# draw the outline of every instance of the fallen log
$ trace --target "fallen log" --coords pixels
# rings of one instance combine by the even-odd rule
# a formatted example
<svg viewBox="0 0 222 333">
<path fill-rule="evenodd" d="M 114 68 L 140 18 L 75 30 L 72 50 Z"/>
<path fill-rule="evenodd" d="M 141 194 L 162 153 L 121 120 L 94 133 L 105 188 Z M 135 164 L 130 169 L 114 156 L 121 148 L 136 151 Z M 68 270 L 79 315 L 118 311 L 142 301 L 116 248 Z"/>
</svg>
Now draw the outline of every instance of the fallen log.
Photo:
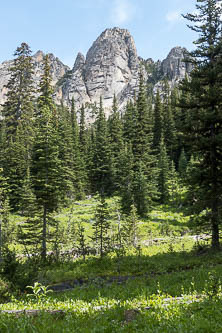
<svg viewBox="0 0 222 333">
<path fill-rule="evenodd" d="M 11 314 L 16 316 L 17 317 L 21 316 L 19 315 L 36 316 L 40 314 L 45 313 L 55 316 L 63 317 L 65 315 L 65 311 L 61 310 L 56 310 L 32 309 L 29 309 L 25 310 L 2 310 L 1 309 L 0 314 Z"/>
</svg>

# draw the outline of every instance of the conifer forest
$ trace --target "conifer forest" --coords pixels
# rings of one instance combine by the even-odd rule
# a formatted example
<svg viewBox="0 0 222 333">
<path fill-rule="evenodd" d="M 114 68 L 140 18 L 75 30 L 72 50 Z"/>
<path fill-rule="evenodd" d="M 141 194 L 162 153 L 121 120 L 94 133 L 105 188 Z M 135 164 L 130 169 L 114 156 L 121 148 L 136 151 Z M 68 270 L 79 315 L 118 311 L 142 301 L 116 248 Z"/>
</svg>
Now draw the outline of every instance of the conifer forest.
<svg viewBox="0 0 222 333">
<path fill-rule="evenodd" d="M 138 87 L 123 109 L 119 108 L 117 96 L 113 95 L 112 108 L 107 115 L 102 95 L 99 104 L 85 104 L 77 108 L 75 100 L 55 102 L 50 66 L 49 55 L 44 55 L 43 72 L 37 87 L 33 79 L 32 51 L 29 45 L 24 42 L 16 48 L 7 86 L 7 98 L 0 108 L 0 332 L 207 332 L 221 332 L 222 290 L 221 230 L 222 216 L 222 14 L 221 1 L 211 0 L 197 0 L 196 12 L 184 15 L 190 29 L 196 33 L 195 49 L 187 53 L 184 60 L 193 70 L 178 84 L 172 87 L 167 76 L 163 78 L 159 89 L 154 89 L 154 84 L 148 74 L 156 70 L 150 64 L 140 71 Z"/>
</svg>

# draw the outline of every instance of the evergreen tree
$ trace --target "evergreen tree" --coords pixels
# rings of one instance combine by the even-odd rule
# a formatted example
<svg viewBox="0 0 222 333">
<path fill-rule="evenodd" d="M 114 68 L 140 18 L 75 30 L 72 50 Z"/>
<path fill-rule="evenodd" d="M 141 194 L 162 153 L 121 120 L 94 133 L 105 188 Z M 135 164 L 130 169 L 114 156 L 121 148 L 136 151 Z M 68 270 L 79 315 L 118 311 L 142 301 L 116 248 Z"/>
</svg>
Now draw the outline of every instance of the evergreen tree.
<svg viewBox="0 0 222 333">
<path fill-rule="evenodd" d="M 167 152 L 171 160 L 174 160 L 175 156 L 176 144 L 176 128 L 174 119 L 172 111 L 172 107 L 170 98 L 166 98 L 164 102 L 164 107 L 163 122 L 164 124 L 163 129 L 164 141 L 166 146 Z"/>
<path fill-rule="evenodd" d="M 159 91 L 158 89 L 155 100 L 154 113 L 154 118 L 153 137 L 153 149 L 154 149 L 158 152 L 160 145 L 161 138 L 163 134 L 163 124 L 162 105 L 161 98 L 159 92 Z"/>
<path fill-rule="evenodd" d="M 132 150 L 132 146 L 130 144 L 126 144 L 120 155 L 120 182 L 121 186 L 120 187 L 121 207 L 124 213 L 127 214 L 129 213 L 131 205 L 134 203 L 134 186 L 133 188 L 134 180 L 134 169 L 133 171 L 134 163 L 134 159 Z"/>
<path fill-rule="evenodd" d="M 73 130 L 69 112 L 67 108 L 61 103 L 61 107 L 57 107 L 58 121 L 57 129 L 58 131 L 58 136 L 59 158 L 61 165 L 61 183 L 63 183 L 63 196 L 64 194 L 63 200 L 64 204 L 75 196 L 75 179 L 78 177 L 75 177 L 74 162 L 74 151 Z"/>
<path fill-rule="evenodd" d="M 19 121 L 21 117 L 31 119 L 33 115 L 33 91 L 34 93 L 32 76 L 33 74 L 33 66 L 30 47 L 26 43 L 22 43 L 20 47 L 17 48 L 14 54 L 16 58 L 14 59 L 12 67 L 10 67 L 10 78 L 8 83 L 6 87 L 8 89 L 7 96 L 7 100 L 3 107 L 3 114 L 5 118 L 6 123 L 7 137 L 7 141 L 9 141 L 11 137 L 14 137 Z"/>
<path fill-rule="evenodd" d="M 179 176 L 177 172 L 173 161 L 171 161 L 171 164 L 169 170 L 167 182 L 168 198 L 168 200 L 169 202 L 177 207 L 179 206 L 180 202 L 181 185 L 180 183 Z"/>
<path fill-rule="evenodd" d="M 21 213 L 24 219 L 23 224 L 19 225 L 18 236 L 17 235 L 18 240 L 24 247 L 27 255 L 34 252 L 39 252 L 39 240 L 41 237 L 41 221 L 39 215 L 36 198 L 33 192 L 29 168 L 26 177 L 23 183 L 21 188 L 20 199 L 20 207 Z"/>
<path fill-rule="evenodd" d="M 5 126 L 5 136 L 2 148 L 2 164 L 5 177 L 9 179 L 10 193 L 9 191 L 10 204 L 12 208 L 17 209 L 19 204 L 19 192 L 31 162 L 31 154 L 34 132 L 33 113 L 34 115 L 34 92 L 32 74 L 33 76 L 33 66 L 30 47 L 26 43 L 22 43 L 20 47 L 17 48 L 14 54 L 15 58 L 12 66 L 10 69 L 10 78 L 7 86 L 7 100 L 3 107 L 4 124 Z"/>
<path fill-rule="evenodd" d="M 188 164 L 184 148 L 182 148 L 181 153 L 179 158 L 178 167 L 178 171 L 181 177 L 185 177 L 187 165 L 187 162 Z"/>
<path fill-rule="evenodd" d="M 137 209 L 136 209 L 135 205 L 132 204 L 130 208 L 130 212 L 128 216 L 126 218 L 124 222 L 123 229 L 123 238 L 127 245 L 128 246 L 133 246 L 135 249 L 138 245 L 139 239 L 139 230 L 138 225 L 139 227 L 139 221 L 137 213 Z"/>
<path fill-rule="evenodd" d="M 61 166 L 61 162 L 59 159 L 59 155 L 58 134 L 56 122 L 56 109 L 52 97 L 53 91 L 51 87 L 50 67 L 49 64 L 48 57 L 46 54 L 44 61 L 44 72 L 40 84 L 40 95 L 38 99 L 38 107 L 36 121 L 36 131 L 35 142 L 33 148 L 32 175 L 34 191 L 41 216 L 42 223 L 41 228 L 41 239 L 42 243 L 41 248 L 41 254 L 43 259 L 46 258 L 48 234 L 48 230 L 51 219 L 50 214 L 58 208 L 61 197 L 63 197 L 64 190 L 63 185 L 61 182 L 61 175 L 62 171 Z"/>
<path fill-rule="evenodd" d="M 80 110 L 80 127 L 79 134 L 80 150 L 84 158 L 86 158 L 87 148 L 87 138 L 86 131 L 85 114 L 85 109 L 83 104 Z"/>
<path fill-rule="evenodd" d="M 148 180 L 148 176 L 146 175 L 145 166 L 143 162 L 144 161 L 138 161 L 136 164 L 136 170 L 134 167 L 133 184 L 133 202 L 136 208 L 139 215 L 140 216 L 145 216 L 150 210 L 152 206 L 154 194 L 154 190 L 153 183 L 152 183 Z"/>
<path fill-rule="evenodd" d="M 108 194 L 110 193 L 111 183 L 111 176 L 110 153 L 110 147 L 108 135 L 107 124 L 104 112 L 102 103 L 102 99 L 100 99 L 100 103 L 99 112 L 96 120 L 95 139 L 93 157 L 92 175 L 93 189 L 96 192 Z"/>
<path fill-rule="evenodd" d="M 133 144 L 134 166 L 133 168 L 134 172 L 133 193 L 134 191 L 134 203 L 140 216 L 143 216 L 150 210 L 153 200 L 156 195 L 156 176 L 157 174 L 156 161 L 151 148 L 153 138 L 152 129 L 152 119 L 148 119 L 150 109 L 148 108 L 146 92 L 142 74 L 140 77 L 140 81 L 138 97 L 136 102 L 137 110 L 137 118 L 135 124 L 135 132 Z"/>
<path fill-rule="evenodd" d="M 110 226 L 109 215 L 108 206 L 103 195 L 101 195 L 99 204 L 97 205 L 95 217 L 95 221 L 93 224 L 93 228 L 94 230 L 92 238 L 98 250 L 101 259 L 109 250 L 110 242 L 109 232 Z"/>
<path fill-rule="evenodd" d="M 0 262 L 2 259 L 2 251 L 5 246 L 7 246 L 9 239 L 10 230 L 9 229 L 9 212 L 10 210 L 8 196 L 8 186 L 7 181 L 3 174 L 3 170 L 4 169 L 0 168 Z"/>
<path fill-rule="evenodd" d="M 88 252 L 88 248 L 87 241 L 85 235 L 85 230 L 84 226 L 80 223 L 78 224 L 77 235 L 77 246 L 78 254 L 79 254 L 84 257 L 83 258 L 85 261 L 85 258 Z"/>
<path fill-rule="evenodd" d="M 77 117 L 75 109 L 74 99 L 72 99 L 71 110 L 71 119 L 72 135 L 73 149 L 72 153 L 73 159 L 73 168 L 72 172 L 73 172 L 74 181 L 75 197 L 78 199 L 83 199 L 88 187 L 88 178 L 86 169 L 88 161 L 89 161 L 88 150 L 89 149 L 86 135 L 85 120 L 84 110 L 83 106 L 81 110 L 82 117 L 81 115 L 81 134 L 82 146 L 80 143 L 80 129 L 78 124 Z"/>
<path fill-rule="evenodd" d="M 191 74 L 190 80 L 183 83 L 182 90 L 190 93 L 190 99 L 184 107 L 189 115 L 189 121 L 184 130 L 186 135 L 186 139 L 189 140 L 191 149 L 194 155 L 198 156 L 199 162 L 198 170 L 195 174 L 195 188 L 198 188 L 198 196 L 195 205 L 198 214 L 205 210 L 209 222 L 212 235 L 212 246 L 215 250 L 219 248 L 219 226 L 221 221 L 220 212 L 222 193 L 222 176 L 221 172 L 222 166 L 222 113 L 220 112 L 222 105 L 222 79 L 221 75 L 222 67 L 222 25 L 221 18 L 222 12 L 221 1 L 215 0 L 198 0 L 196 6 L 197 12 L 183 16 L 191 22 L 191 29 L 199 34 L 199 38 L 195 41 L 196 49 L 191 53 L 192 59 L 191 61 L 194 65 L 194 69 Z"/>
<path fill-rule="evenodd" d="M 141 160 L 141 158 L 144 162 L 150 152 L 151 140 L 150 134 L 151 136 L 151 129 L 148 117 L 148 106 L 145 86 L 144 84 L 144 80 L 142 74 L 140 74 L 140 79 L 138 97 L 136 103 L 136 118 L 134 124 L 134 137 L 132 141 L 133 147 L 132 145 L 133 150 L 134 158 L 136 162 Z"/>
<path fill-rule="evenodd" d="M 169 168 L 169 163 L 166 148 L 163 138 L 163 136 L 161 139 L 159 151 L 160 151 L 159 155 L 158 164 L 159 171 L 158 180 L 158 190 L 160 194 L 160 196 L 159 198 L 161 203 L 166 203 L 168 196 L 168 188 Z"/>
<path fill-rule="evenodd" d="M 119 188 L 120 184 L 119 185 L 120 171 L 120 154 L 123 148 L 123 138 L 122 125 L 118 110 L 118 109 L 116 97 L 114 94 L 112 112 L 109 118 L 108 124 L 109 134 L 110 145 L 111 163 L 111 170 L 112 176 L 111 174 L 112 182 L 112 192 L 113 192 Z"/>
<path fill-rule="evenodd" d="M 131 101 L 128 101 L 126 106 L 126 110 L 123 116 L 123 133 L 124 141 L 128 142 L 126 143 L 131 143 L 134 141 L 135 131 L 135 124 L 137 116 L 135 104 L 130 100 Z"/>
</svg>

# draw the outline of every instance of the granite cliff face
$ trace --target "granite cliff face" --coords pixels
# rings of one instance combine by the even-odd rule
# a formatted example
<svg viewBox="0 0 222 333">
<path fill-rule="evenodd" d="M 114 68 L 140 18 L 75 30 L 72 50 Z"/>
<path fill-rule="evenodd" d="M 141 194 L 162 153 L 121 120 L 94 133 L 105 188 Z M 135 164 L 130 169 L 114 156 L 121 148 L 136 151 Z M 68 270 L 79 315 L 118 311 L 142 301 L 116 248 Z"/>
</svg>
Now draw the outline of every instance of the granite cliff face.
<svg viewBox="0 0 222 333">
<path fill-rule="evenodd" d="M 6 96 L 7 90 L 6 86 L 8 82 L 10 77 L 10 73 L 9 68 L 13 65 L 13 61 L 11 59 L 10 61 L 6 61 L 1 64 L 0 65 L 0 104 L 4 104 L 6 100 Z M 66 73 L 69 69 L 69 67 L 65 65 L 56 57 L 52 54 L 49 54 L 49 60 L 51 69 L 52 81 L 52 85 L 55 86 L 59 79 L 61 79 Z M 39 84 L 41 75 L 43 74 L 43 60 L 44 54 L 42 51 L 38 51 L 33 55 L 34 75 L 34 86 L 37 88 Z M 59 95 L 59 92 L 57 92 L 57 95 Z"/>
<path fill-rule="evenodd" d="M 105 30 L 95 41 L 87 53 L 86 58 L 79 52 L 77 56 L 72 71 L 52 54 L 49 54 L 52 78 L 52 83 L 55 88 L 55 100 L 58 104 L 63 98 L 65 105 L 69 105 L 73 97 L 77 108 L 84 104 L 86 104 L 90 110 L 90 105 L 98 104 L 101 95 L 107 116 L 111 110 L 114 93 L 116 95 L 120 109 L 123 109 L 128 99 L 133 97 L 138 88 L 139 78 L 139 73 L 142 69 L 145 80 L 152 82 L 151 89 L 155 91 L 162 88 L 162 80 L 167 77 L 170 87 L 173 87 L 191 71 L 191 66 L 183 61 L 187 50 L 181 47 L 176 47 L 171 50 L 166 59 L 155 62 L 149 57 L 146 61 L 138 56 L 134 41 L 128 30 L 117 28 Z M 5 87 L 9 79 L 10 75 L 8 70 L 13 61 L 5 61 L 0 66 L 0 103 L 5 103 L 7 89 Z M 42 51 L 38 51 L 33 57 L 34 69 L 34 81 L 37 88 L 43 69 L 43 59 L 44 55 Z"/>
<path fill-rule="evenodd" d="M 71 75 L 62 86 L 63 96 L 67 104 L 74 97 L 77 107 L 86 102 L 90 103 L 99 103 L 100 96 L 103 96 L 104 106 L 107 110 L 111 109 L 114 94 L 115 94 L 121 108 L 129 97 L 132 97 L 135 89 L 138 85 L 139 71 L 140 62 L 137 53 L 134 41 L 132 37 L 128 31 L 124 29 L 115 28 L 105 30 L 93 44 L 87 54 L 85 59 L 83 55 L 78 54 Z"/>
<path fill-rule="evenodd" d="M 172 88 L 176 85 L 183 79 L 184 79 L 185 75 L 190 73 L 192 69 L 192 67 L 191 63 L 188 63 L 184 61 L 188 56 L 187 51 L 186 49 L 178 46 L 171 49 L 171 50 L 168 55 L 167 58 L 157 64 L 157 65 L 159 69 L 160 76 L 162 79 L 164 78 L 168 79 L 169 83 L 169 86 Z M 162 84 L 161 80 L 155 84 L 154 90 L 155 92 L 158 88 L 159 89 L 161 90 Z"/>
</svg>

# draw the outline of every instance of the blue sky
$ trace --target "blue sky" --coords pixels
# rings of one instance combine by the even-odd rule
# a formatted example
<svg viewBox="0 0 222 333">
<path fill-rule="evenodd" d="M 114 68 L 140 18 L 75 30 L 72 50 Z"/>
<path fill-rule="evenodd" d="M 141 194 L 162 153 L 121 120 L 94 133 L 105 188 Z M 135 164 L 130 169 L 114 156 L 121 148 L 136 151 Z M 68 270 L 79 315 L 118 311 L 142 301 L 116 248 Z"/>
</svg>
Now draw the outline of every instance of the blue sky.
<svg viewBox="0 0 222 333">
<path fill-rule="evenodd" d="M 187 21 L 181 18 L 181 13 L 192 12 L 195 8 L 196 0 L 6 0 L 0 0 L 0 43 L 1 47 L 0 52 L 0 63 L 5 60 L 11 59 L 16 48 L 23 42 L 27 42 L 30 46 L 33 52 L 35 52 L 40 49 L 45 52 L 50 52 L 61 59 L 64 63 L 72 67 L 76 56 L 79 51 L 85 54 L 96 38 L 107 28 L 111 28 L 116 26 L 128 29 L 134 38 L 138 53 L 142 58 L 164 59 L 167 55 L 172 47 L 177 46 L 185 46 L 190 50 L 194 48 L 192 43 L 197 37 L 190 29 L 186 27 Z"/>
</svg>

